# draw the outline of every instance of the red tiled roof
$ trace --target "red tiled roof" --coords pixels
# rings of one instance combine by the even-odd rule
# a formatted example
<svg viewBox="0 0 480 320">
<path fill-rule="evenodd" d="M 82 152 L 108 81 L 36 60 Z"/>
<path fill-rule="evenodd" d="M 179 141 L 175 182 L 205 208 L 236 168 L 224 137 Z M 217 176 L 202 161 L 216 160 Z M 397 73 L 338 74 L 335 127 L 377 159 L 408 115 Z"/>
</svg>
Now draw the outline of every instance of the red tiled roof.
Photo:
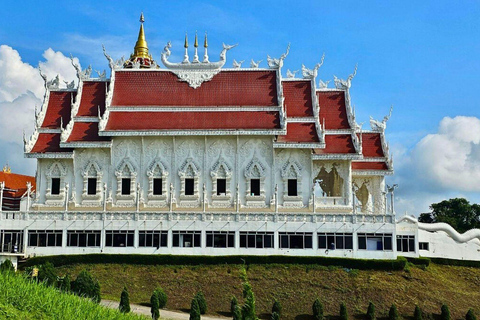
<svg viewBox="0 0 480 320">
<path fill-rule="evenodd" d="M 352 162 L 352 170 L 388 170 L 388 168 L 385 162 Z"/>
<path fill-rule="evenodd" d="M 187 82 L 179 81 L 178 77 L 171 72 L 159 71 L 120 71 L 115 73 L 115 79 L 112 106 L 273 106 L 278 105 L 277 96 L 276 71 L 222 71 L 216 75 L 210 81 L 204 82 L 198 89 L 191 88 Z"/>
<path fill-rule="evenodd" d="M 98 134 L 98 122 L 75 122 L 71 133 L 66 142 L 89 142 L 104 141 L 108 141 L 111 139 L 108 137 L 100 137 Z"/>
<path fill-rule="evenodd" d="M 72 94 L 75 95 L 75 92 L 59 91 L 51 91 L 49 96 L 48 105 L 45 117 L 41 127 L 46 128 L 59 128 L 61 123 L 60 118 L 63 118 L 63 124 L 66 125 L 70 121 L 71 113 L 71 104 Z"/>
<path fill-rule="evenodd" d="M 102 116 L 105 109 L 106 82 L 102 81 L 85 81 L 83 83 L 82 94 L 78 111 L 77 116 L 98 116 L 98 106 L 100 106 L 100 111 Z"/>
<path fill-rule="evenodd" d="M 363 153 L 364 157 L 384 157 L 385 155 L 384 156 L 381 140 L 380 133 L 364 133 L 361 135 L 362 139 L 362 145 Z"/>
<path fill-rule="evenodd" d="M 314 149 L 314 154 L 341 154 L 356 153 L 355 148 L 353 144 L 352 138 L 350 134 L 335 134 L 333 135 L 325 135 L 325 141 L 326 147 L 323 149 Z"/>
<path fill-rule="evenodd" d="M 310 143 L 320 142 L 319 141 L 314 123 L 287 123 L 287 135 L 282 136 L 278 136 L 277 142 L 287 142 Z"/>
<path fill-rule="evenodd" d="M 109 118 L 105 131 L 117 130 L 126 131 L 159 130 L 198 130 L 219 129 L 223 130 L 240 129 L 280 129 L 279 113 L 275 111 L 255 111 L 243 112 L 239 111 L 209 112 L 142 112 L 110 112 Z"/>
<path fill-rule="evenodd" d="M 319 101 L 320 111 L 319 117 L 322 124 L 325 118 L 325 129 L 350 129 L 350 124 L 349 126 L 345 103 L 345 93 L 342 91 L 318 91 L 317 96 Z"/>
<path fill-rule="evenodd" d="M 30 153 L 38 153 L 59 152 L 70 152 L 73 150 L 69 148 L 60 148 L 59 144 L 60 142 L 60 133 L 39 133 L 38 139 L 37 139 L 36 143 L 32 149 Z"/>
<path fill-rule="evenodd" d="M 282 81 L 283 89 L 283 93 L 285 98 L 284 102 L 286 109 L 287 117 L 309 117 L 313 116 L 312 103 L 311 81 L 300 80 L 298 81 Z"/>
<path fill-rule="evenodd" d="M 29 181 L 32 185 L 32 191 L 34 191 L 36 186 L 35 177 L 23 175 L 12 173 L 7 173 L 0 170 L 0 182 L 5 182 L 5 188 L 15 190 L 13 191 L 9 191 L 5 190 L 4 192 L 8 194 L 13 197 L 20 197 L 24 194 L 27 189 L 26 185 Z"/>
</svg>

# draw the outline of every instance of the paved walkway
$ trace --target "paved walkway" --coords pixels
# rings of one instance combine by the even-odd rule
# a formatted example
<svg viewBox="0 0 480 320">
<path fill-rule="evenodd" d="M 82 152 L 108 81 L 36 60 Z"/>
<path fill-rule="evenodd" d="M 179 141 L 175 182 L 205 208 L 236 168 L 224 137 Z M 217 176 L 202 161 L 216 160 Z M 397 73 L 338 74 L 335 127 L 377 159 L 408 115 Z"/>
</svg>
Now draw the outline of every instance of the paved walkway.
<svg viewBox="0 0 480 320">
<path fill-rule="evenodd" d="M 168 320 L 189 320 L 189 314 L 184 312 L 161 309 L 160 314 L 161 319 Z M 130 304 L 131 312 L 151 317 L 150 307 L 143 306 L 134 304 Z M 118 301 L 106 300 L 102 300 L 100 304 L 109 308 L 118 309 L 119 303 Z M 216 316 L 212 316 L 202 315 L 200 319 L 207 320 L 225 320 L 231 318 Z"/>
</svg>

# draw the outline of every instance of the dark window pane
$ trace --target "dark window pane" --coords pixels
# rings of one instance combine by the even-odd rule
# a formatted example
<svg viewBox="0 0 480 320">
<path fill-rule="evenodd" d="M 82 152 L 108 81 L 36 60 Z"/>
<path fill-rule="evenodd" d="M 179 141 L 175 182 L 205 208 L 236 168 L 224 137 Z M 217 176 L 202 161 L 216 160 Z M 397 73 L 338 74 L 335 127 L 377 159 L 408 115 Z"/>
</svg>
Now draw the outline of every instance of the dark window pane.
<svg viewBox="0 0 480 320">
<path fill-rule="evenodd" d="M 351 235 L 346 235 L 345 238 L 345 249 L 352 249 L 353 251 L 353 236 Z"/>
<path fill-rule="evenodd" d="M 87 183 L 87 194 L 90 195 L 95 195 L 96 193 L 96 189 L 97 179 L 95 178 L 88 178 Z"/>
<path fill-rule="evenodd" d="M 195 234 L 194 237 L 194 247 L 201 247 L 201 235 L 199 234 Z"/>
<path fill-rule="evenodd" d="M 383 250 L 392 250 L 392 237 L 390 236 L 386 236 L 384 239 L 384 243 Z"/>
<path fill-rule="evenodd" d="M 263 235 L 259 234 L 260 235 L 256 235 L 256 248 L 263 248 Z"/>
<path fill-rule="evenodd" d="M 56 240 L 55 234 L 49 233 L 47 236 L 47 246 L 55 246 L 55 238 Z"/>
<path fill-rule="evenodd" d="M 167 233 L 162 233 L 161 236 L 161 245 L 162 247 L 166 247 L 167 245 Z"/>
<path fill-rule="evenodd" d="M 207 240 L 206 246 L 209 247 L 213 247 L 213 234 L 207 234 L 206 237 L 206 242 Z"/>
<path fill-rule="evenodd" d="M 248 237 L 248 247 L 251 248 L 255 248 L 256 246 L 256 236 L 253 234 L 249 234 Z"/>
<path fill-rule="evenodd" d="M 327 249 L 327 239 L 326 235 L 319 235 L 318 238 L 318 245 L 319 249 Z"/>
<path fill-rule="evenodd" d="M 264 238 L 264 248 L 273 248 L 273 235 L 265 235 Z"/>
<path fill-rule="evenodd" d="M 86 241 L 87 236 L 86 234 L 80 233 L 79 235 L 78 233 L 79 241 L 79 245 L 77 246 L 82 247 L 86 247 L 87 245 L 87 239 Z"/>
<path fill-rule="evenodd" d="M 288 235 L 280 235 L 280 248 L 289 248 L 289 242 Z"/>
<path fill-rule="evenodd" d="M 153 235 L 153 247 L 159 248 L 160 246 L 160 234 L 157 233 Z"/>
<path fill-rule="evenodd" d="M 162 195 L 162 179 L 160 178 L 154 178 L 153 181 L 153 194 L 156 195 Z"/>
<path fill-rule="evenodd" d="M 312 242 L 312 235 L 305 235 L 305 248 L 311 248 L 313 247 Z"/>
<path fill-rule="evenodd" d="M 52 182 L 51 193 L 53 195 L 59 195 L 60 193 L 60 178 L 52 178 Z"/>
<path fill-rule="evenodd" d="M 295 179 L 289 179 L 288 182 L 288 196 L 296 196 L 298 195 L 297 186 L 297 180 Z"/>
<path fill-rule="evenodd" d="M 344 249 L 344 239 L 343 235 L 337 235 L 336 238 L 336 243 L 335 241 L 336 249 Z"/>
<path fill-rule="evenodd" d="M 35 233 L 29 233 L 29 246 L 37 246 L 38 239 L 38 235 Z"/>
<path fill-rule="evenodd" d="M 402 239 L 398 237 L 397 238 L 397 251 L 401 252 L 402 250 Z"/>
<path fill-rule="evenodd" d="M 246 248 L 247 246 L 247 235 L 243 234 L 241 234 L 240 237 L 240 247 L 242 248 Z"/>
<path fill-rule="evenodd" d="M 113 246 L 113 235 L 111 233 L 107 233 L 106 236 L 106 244 L 104 245 L 109 246 L 111 246 L 109 247 Z"/>
<path fill-rule="evenodd" d="M 194 179 L 188 178 L 189 179 L 185 179 L 185 195 L 194 195 Z"/>
<path fill-rule="evenodd" d="M 127 237 L 127 246 L 133 246 L 134 244 L 134 234 L 130 233 L 132 234 L 128 234 Z"/>
<path fill-rule="evenodd" d="M 226 194 L 226 179 L 217 179 L 217 195 Z"/>
<path fill-rule="evenodd" d="M 122 181 L 122 190 L 121 194 L 124 195 L 130 195 L 131 187 L 130 189 L 131 183 L 131 179 L 129 178 L 123 178 Z"/>
<path fill-rule="evenodd" d="M 413 239 L 409 239 L 409 250 L 407 251 L 412 252 L 416 251 L 415 250 L 415 240 Z"/>
<path fill-rule="evenodd" d="M 365 249 L 367 249 L 366 240 L 366 236 L 358 236 L 358 241 L 359 249 L 367 250 Z"/>
<path fill-rule="evenodd" d="M 234 247 L 235 243 L 234 236 L 234 234 L 229 234 L 228 237 L 228 247 Z"/>
<path fill-rule="evenodd" d="M 259 196 L 260 194 L 260 179 L 251 179 L 251 194 L 255 196 Z"/>
<path fill-rule="evenodd" d="M 173 247 L 179 247 L 179 241 L 180 235 L 178 234 L 173 234 L 173 240 L 172 238 L 173 243 Z"/>
<path fill-rule="evenodd" d="M 139 233 L 139 246 L 142 247 L 148 246 L 146 244 L 146 240 L 145 233 Z"/>
</svg>

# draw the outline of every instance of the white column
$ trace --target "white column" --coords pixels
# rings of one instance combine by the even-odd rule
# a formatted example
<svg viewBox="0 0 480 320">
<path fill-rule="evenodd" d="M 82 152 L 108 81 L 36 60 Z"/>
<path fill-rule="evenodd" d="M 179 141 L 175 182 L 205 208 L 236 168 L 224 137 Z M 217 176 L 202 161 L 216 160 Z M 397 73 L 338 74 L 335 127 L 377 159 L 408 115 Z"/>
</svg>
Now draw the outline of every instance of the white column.
<svg viewBox="0 0 480 320">
<path fill-rule="evenodd" d="M 64 197 L 65 195 L 65 201 L 64 205 L 65 207 L 65 211 L 68 211 L 68 195 L 69 185 L 67 182 L 65 185 L 65 192 L 63 193 L 65 193 Z M 27 210 L 28 212 L 28 208 L 27 206 Z"/>
<path fill-rule="evenodd" d="M 27 182 L 27 200 L 26 211 L 28 212 L 30 208 L 30 201 L 31 191 L 32 187 L 30 182 Z M 1 200 L 0 202 L 0 207 L 1 205 Z M 2 193 L 3 195 L 3 192 Z"/>
<path fill-rule="evenodd" d="M 0 182 L 0 220 L 3 219 L 3 193 L 5 186 L 5 182 Z"/>
</svg>

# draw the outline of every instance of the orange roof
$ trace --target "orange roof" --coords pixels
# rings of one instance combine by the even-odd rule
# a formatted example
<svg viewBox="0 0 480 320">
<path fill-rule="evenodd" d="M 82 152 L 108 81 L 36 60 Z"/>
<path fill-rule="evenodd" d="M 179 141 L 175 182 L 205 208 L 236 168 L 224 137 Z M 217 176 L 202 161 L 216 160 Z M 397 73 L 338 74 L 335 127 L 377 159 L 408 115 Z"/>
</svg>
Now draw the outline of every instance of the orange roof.
<svg viewBox="0 0 480 320">
<path fill-rule="evenodd" d="M 15 190 L 13 196 L 16 197 L 20 197 L 26 192 L 27 188 L 26 184 L 29 182 L 32 184 L 32 191 L 34 191 L 36 186 L 35 177 L 18 174 L 12 173 L 7 173 L 0 170 L 0 182 L 5 182 L 5 188 L 12 189 L 10 190 Z"/>
</svg>

